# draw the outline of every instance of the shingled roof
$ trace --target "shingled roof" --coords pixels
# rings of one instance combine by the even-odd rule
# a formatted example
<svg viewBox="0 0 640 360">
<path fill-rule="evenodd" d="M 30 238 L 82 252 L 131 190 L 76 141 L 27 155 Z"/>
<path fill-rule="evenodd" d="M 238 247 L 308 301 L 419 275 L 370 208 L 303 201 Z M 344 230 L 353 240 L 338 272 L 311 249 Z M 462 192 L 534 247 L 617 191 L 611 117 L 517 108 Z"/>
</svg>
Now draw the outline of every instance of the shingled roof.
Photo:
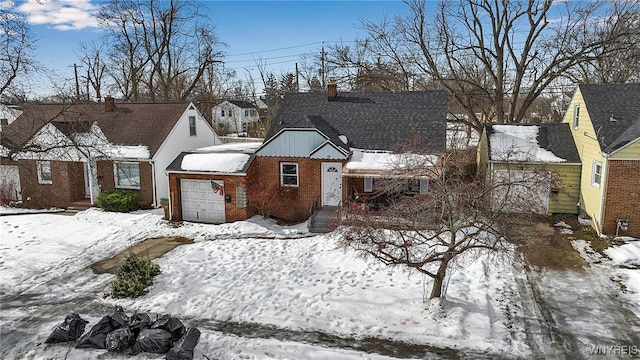
<svg viewBox="0 0 640 360">
<path fill-rule="evenodd" d="M 578 85 L 580 90 L 602 151 L 609 154 L 613 153 L 633 141 L 640 139 L 640 83 L 630 83 L 626 84 L 588 84 Z"/>
<path fill-rule="evenodd" d="M 441 152 L 445 150 L 446 136 L 446 93 L 442 91 L 418 91 L 414 92 L 340 92 L 336 98 L 328 99 L 327 93 L 287 93 L 266 136 L 265 143 L 283 129 L 315 128 L 331 138 L 345 136 L 349 147 L 361 149 L 380 150 L 392 150 L 418 135 L 425 149 L 430 152 Z M 344 147 L 344 142 L 332 140 L 336 145 Z"/>
<path fill-rule="evenodd" d="M 489 124 L 485 125 L 489 150 L 490 160 L 505 161 L 504 156 L 508 156 L 512 161 L 518 161 L 518 154 L 514 153 L 508 153 L 502 154 L 501 150 L 508 152 L 515 150 L 523 151 L 527 161 L 534 162 L 557 162 L 580 163 L 580 158 L 568 123 L 548 123 L 544 124 L 511 124 L 507 125 L 495 124 Z M 520 146 L 522 149 L 509 149 L 509 146 Z M 539 150 L 540 148 L 549 152 L 549 154 Z M 498 141 L 498 144 L 493 144 L 492 141 Z M 500 147 L 507 147 L 504 149 L 500 149 Z M 529 135 L 535 135 L 534 138 Z"/>
<path fill-rule="evenodd" d="M 23 108 L 24 112 L 2 132 L 3 143 L 7 142 L 14 146 L 20 146 L 27 142 L 44 124 L 51 123 L 65 134 L 73 130 L 86 130 L 88 123 L 96 122 L 107 138 L 114 145 L 136 146 L 141 145 L 147 146 L 152 158 L 190 103 L 185 101 L 175 103 L 117 103 L 114 111 L 105 111 L 105 104 L 98 103 L 66 105 L 60 104 L 28 104 Z"/>
</svg>

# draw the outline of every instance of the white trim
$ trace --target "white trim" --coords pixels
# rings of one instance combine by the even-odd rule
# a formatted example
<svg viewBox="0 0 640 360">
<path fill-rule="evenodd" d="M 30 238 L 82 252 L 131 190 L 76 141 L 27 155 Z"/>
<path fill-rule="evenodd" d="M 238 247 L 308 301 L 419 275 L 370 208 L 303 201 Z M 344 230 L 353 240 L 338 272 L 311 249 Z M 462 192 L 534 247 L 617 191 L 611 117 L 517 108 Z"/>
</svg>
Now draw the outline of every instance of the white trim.
<svg viewBox="0 0 640 360">
<path fill-rule="evenodd" d="M 52 176 L 53 178 L 51 161 L 47 160 L 43 160 L 39 161 L 36 161 L 36 166 L 38 181 L 39 184 L 52 184 Z M 49 170 L 49 180 L 43 179 L 41 169 L 41 164 L 42 166 L 47 165 Z"/>
<path fill-rule="evenodd" d="M 299 168 L 299 164 L 296 162 L 280 162 L 279 164 L 280 182 L 280 186 L 283 187 L 293 187 L 298 188 L 300 184 L 299 177 L 300 179 Z M 289 184 L 285 184 L 284 181 L 284 177 L 283 166 L 285 165 L 295 165 L 296 172 L 295 175 L 296 179 L 296 183 L 295 185 Z M 286 176 L 292 177 L 294 175 L 292 174 L 286 174 Z"/>
<path fill-rule="evenodd" d="M 579 118 L 580 108 L 580 104 L 579 102 L 574 104 L 573 110 L 572 129 L 577 130 L 579 129 Z"/>
<path fill-rule="evenodd" d="M 595 160 L 592 162 L 591 181 L 591 185 L 597 188 L 600 188 L 603 181 L 603 163 L 599 161 Z M 601 171 L 597 172 L 596 171 L 599 165 L 600 170 Z M 596 183 L 596 176 L 598 177 L 598 181 Z"/>
<path fill-rule="evenodd" d="M 114 184 L 115 188 L 124 189 L 129 189 L 140 190 L 141 188 L 140 162 L 130 162 L 115 161 L 113 162 L 114 180 Z M 137 165 L 138 169 L 138 185 L 136 186 L 124 186 L 119 184 L 119 181 L 117 167 L 120 164 L 133 164 Z"/>
</svg>

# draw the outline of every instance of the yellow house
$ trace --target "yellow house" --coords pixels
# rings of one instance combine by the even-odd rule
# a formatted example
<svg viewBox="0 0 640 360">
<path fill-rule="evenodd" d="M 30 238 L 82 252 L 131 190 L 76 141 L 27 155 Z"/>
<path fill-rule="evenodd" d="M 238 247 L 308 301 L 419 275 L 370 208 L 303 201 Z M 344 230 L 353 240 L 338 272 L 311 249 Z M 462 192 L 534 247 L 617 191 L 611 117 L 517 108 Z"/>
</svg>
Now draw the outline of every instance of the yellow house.
<svg viewBox="0 0 640 360">
<path fill-rule="evenodd" d="M 601 234 L 633 236 L 640 236 L 640 82 L 631 84 L 589 84 L 579 85 L 573 96 L 571 103 L 562 122 L 569 124 L 582 164 L 580 200 L 580 212 L 590 218 L 593 227 Z"/>
</svg>

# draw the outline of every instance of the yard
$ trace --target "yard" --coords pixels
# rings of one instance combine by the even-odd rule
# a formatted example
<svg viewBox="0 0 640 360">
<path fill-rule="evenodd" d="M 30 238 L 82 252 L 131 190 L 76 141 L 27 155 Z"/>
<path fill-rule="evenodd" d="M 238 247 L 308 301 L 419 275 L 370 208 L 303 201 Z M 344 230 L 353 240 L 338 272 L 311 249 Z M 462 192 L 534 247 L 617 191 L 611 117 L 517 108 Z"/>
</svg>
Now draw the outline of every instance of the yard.
<svg viewBox="0 0 640 360">
<path fill-rule="evenodd" d="M 592 250 L 587 242 L 576 238 L 572 244 L 589 264 L 578 270 L 527 269 L 515 248 L 507 254 L 462 258 L 451 273 L 443 307 L 423 303 L 423 290 L 430 280 L 401 268 L 390 268 L 355 257 L 353 253 L 338 250 L 333 236 L 308 234 L 305 223 L 287 228 L 257 217 L 241 222 L 219 225 L 185 223 L 176 228 L 164 220 L 157 210 L 127 214 L 107 213 L 93 208 L 70 217 L 53 214 L 35 214 L 0 217 L 2 237 L 0 243 L 1 359 L 44 359 L 129 358 L 125 355 L 98 350 L 75 349 L 72 344 L 43 344 L 52 329 L 70 312 L 77 312 L 92 325 L 120 304 L 129 315 L 135 311 L 154 315 L 170 314 L 203 331 L 194 359 L 302 359 L 493 358 L 570 357 L 570 350 L 587 357 L 593 346 L 619 345 L 639 348 L 640 312 L 639 280 L 640 246 L 637 241 L 605 250 L 609 258 Z M 113 274 L 95 274 L 89 267 L 151 237 L 181 237 L 194 240 L 193 244 L 184 244 L 155 260 L 163 270 L 148 294 L 135 300 L 119 300 L 106 296 Z M 590 321 L 600 333 L 590 337 L 583 336 L 581 326 Z M 576 293 L 600 304 L 597 309 L 578 299 Z M 145 354 L 142 358 L 161 359 L 162 355 Z M 570 318 L 566 314 L 567 306 L 577 310 Z"/>
</svg>

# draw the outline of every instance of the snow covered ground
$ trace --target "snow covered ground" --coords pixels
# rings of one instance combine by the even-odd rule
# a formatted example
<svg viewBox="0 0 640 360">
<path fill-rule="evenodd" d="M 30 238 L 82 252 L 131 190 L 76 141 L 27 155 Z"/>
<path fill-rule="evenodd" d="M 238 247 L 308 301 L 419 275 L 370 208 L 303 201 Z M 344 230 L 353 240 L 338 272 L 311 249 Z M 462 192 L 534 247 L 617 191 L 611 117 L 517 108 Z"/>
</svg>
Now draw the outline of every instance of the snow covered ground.
<svg viewBox="0 0 640 360">
<path fill-rule="evenodd" d="M 387 359 L 400 357 L 439 358 L 444 357 L 483 358 L 528 358 L 533 355 L 524 312 L 521 305 L 526 300 L 517 287 L 526 276 L 510 254 L 500 257 L 483 256 L 462 260 L 449 279 L 446 302 L 442 308 L 423 303 L 423 283 L 429 286 L 430 280 L 417 273 L 364 260 L 338 248 L 333 236 L 308 234 L 305 224 L 284 228 L 259 217 L 246 221 L 220 225 L 186 224 L 175 228 L 162 219 L 161 210 L 143 211 L 127 214 L 109 213 L 91 209 L 70 217 L 53 214 L 38 214 L 0 217 L 0 256 L 1 336 L 0 359 L 49 359 L 128 358 L 101 350 L 74 349 L 68 344 L 42 344 L 53 328 L 74 310 L 90 322 L 87 330 L 116 305 L 123 306 L 127 313 L 171 314 L 200 329 L 202 336 L 195 352 L 195 359 Z M 180 246 L 155 261 L 163 269 L 148 295 L 134 300 L 118 300 L 106 297 L 113 274 L 96 275 L 87 267 L 146 239 L 161 236 L 182 236 L 194 239 L 194 244 Z M 637 262 L 640 256 L 634 247 L 627 258 L 617 253 L 611 257 L 622 263 Z M 405 350 L 396 353 L 383 351 L 383 344 Z M 371 338 L 379 340 L 380 346 L 364 346 Z M 558 282 L 554 291 L 561 292 L 568 284 Z M 142 358 L 160 359 L 165 357 L 146 353 Z M 633 299 L 633 285 L 628 285 L 628 298 Z M 404 344 L 416 344 L 414 353 Z"/>
</svg>

